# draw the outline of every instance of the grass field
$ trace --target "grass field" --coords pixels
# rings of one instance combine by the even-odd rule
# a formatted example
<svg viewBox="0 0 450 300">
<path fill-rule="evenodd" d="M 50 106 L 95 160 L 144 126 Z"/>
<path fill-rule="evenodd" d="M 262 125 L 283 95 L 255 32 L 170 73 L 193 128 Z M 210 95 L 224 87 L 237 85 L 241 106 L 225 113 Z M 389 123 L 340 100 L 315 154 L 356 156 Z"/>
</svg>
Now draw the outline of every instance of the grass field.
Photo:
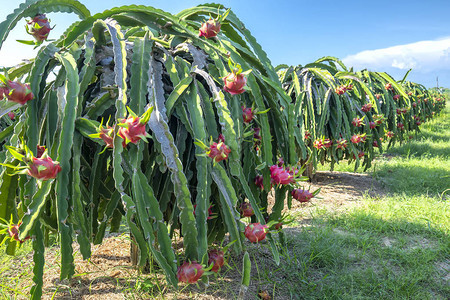
<svg viewBox="0 0 450 300">
<path fill-rule="evenodd" d="M 284 229 L 286 234 L 286 246 L 280 266 L 274 265 L 267 244 L 250 245 L 248 249 L 252 260 L 252 271 L 251 286 L 245 299 L 258 299 L 257 291 L 264 291 L 274 299 L 448 299 L 450 295 L 450 210 L 449 206 L 450 190 L 450 110 L 448 105 L 446 109 L 439 117 L 421 126 L 422 132 L 409 143 L 391 148 L 377 158 L 373 167 L 367 171 L 384 187 L 385 193 L 378 195 L 365 195 L 344 210 L 337 211 L 332 207 L 317 206 L 309 209 L 308 222 L 301 221 L 305 214 L 297 211 L 291 215 L 297 220 Z M 105 275 L 106 279 L 116 283 L 118 296 L 133 299 L 163 298 L 194 299 L 236 299 L 240 286 L 241 256 L 230 256 L 229 261 L 230 268 L 222 271 L 217 279 L 212 279 L 208 287 L 191 285 L 176 291 L 165 286 L 165 282 L 154 277 L 135 275 L 118 279 L 111 275 Z M 27 298 L 33 267 L 28 259 L 32 248 L 27 242 L 14 259 L 3 254 L 0 259 L 0 299 Z M 70 284 L 62 284 L 46 293 L 50 297 L 55 294 L 55 299 L 71 299 L 71 289 L 75 289 L 76 285 Z M 338 165 L 336 171 L 353 172 L 353 165 Z M 48 262 L 45 270 L 57 269 L 57 264 Z M 89 299 L 104 299 L 106 294 L 98 293 Z M 75 282 L 82 282 L 83 273 L 75 278 Z M 58 289 L 67 291 L 63 294 L 54 291 Z M 58 255 L 56 246 L 53 252 L 54 257 Z M 86 291 L 87 298 L 91 290 L 90 286 Z M 322 166 L 325 171 L 329 166 Z"/>
</svg>

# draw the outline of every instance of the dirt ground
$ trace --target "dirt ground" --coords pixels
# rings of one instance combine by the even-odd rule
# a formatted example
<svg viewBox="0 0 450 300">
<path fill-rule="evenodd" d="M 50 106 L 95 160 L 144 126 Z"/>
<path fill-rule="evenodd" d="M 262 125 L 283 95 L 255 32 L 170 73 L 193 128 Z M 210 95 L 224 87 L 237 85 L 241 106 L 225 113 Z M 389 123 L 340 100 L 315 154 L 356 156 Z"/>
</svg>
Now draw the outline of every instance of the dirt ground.
<svg viewBox="0 0 450 300">
<path fill-rule="evenodd" d="M 218 280 L 212 280 L 209 287 L 188 287 L 175 295 L 167 286 L 162 276 L 152 275 L 141 275 L 131 266 L 130 255 L 130 238 L 126 235 L 112 235 L 105 239 L 103 245 L 92 246 L 92 256 L 90 260 L 83 261 L 77 247 L 74 243 L 76 272 L 75 277 L 69 281 L 59 281 L 59 272 L 58 261 L 60 257 L 58 248 L 49 249 L 46 253 L 46 266 L 44 278 L 44 292 L 43 299 L 106 299 L 110 300 L 117 299 L 144 299 L 149 296 L 144 296 L 139 290 L 152 290 L 158 295 L 163 295 L 167 299 L 231 299 L 216 285 Z M 293 201 L 291 211 L 302 211 L 296 221 L 301 224 L 307 224 L 313 210 L 319 208 L 336 211 L 345 210 L 358 204 L 362 196 L 366 193 L 372 196 L 379 197 L 384 195 L 382 187 L 373 179 L 369 175 L 353 173 L 333 172 L 318 172 L 311 184 L 307 182 L 303 185 L 311 190 L 321 188 L 320 194 L 309 203 L 303 204 Z M 235 278 L 227 275 L 220 280 L 240 282 L 240 276 Z M 31 286 L 24 287 L 23 293 L 27 292 Z M 31 285 L 32 281 L 24 281 Z M 236 284 L 236 290 L 240 285 Z M 238 294 L 237 290 L 232 294 Z M 271 255 L 268 250 L 267 256 Z M 238 272 L 228 272 L 229 274 Z"/>
<path fill-rule="evenodd" d="M 339 212 L 359 204 L 359 200 L 366 194 L 372 197 L 383 197 L 385 192 L 381 185 L 374 179 L 370 175 L 357 173 L 343 172 L 320 171 L 315 174 L 311 183 L 304 183 L 304 186 L 313 191 L 320 188 L 320 193 L 307 204 L 300 203 L 296 201 L 292 202 L 292 210 L 301 210 L 305 219 L 308 219 L 307 214 L 308 216 L 313 209 L 322 208 Z M 284 210 L 287 211 L 287 206 Z"/>
</svg>

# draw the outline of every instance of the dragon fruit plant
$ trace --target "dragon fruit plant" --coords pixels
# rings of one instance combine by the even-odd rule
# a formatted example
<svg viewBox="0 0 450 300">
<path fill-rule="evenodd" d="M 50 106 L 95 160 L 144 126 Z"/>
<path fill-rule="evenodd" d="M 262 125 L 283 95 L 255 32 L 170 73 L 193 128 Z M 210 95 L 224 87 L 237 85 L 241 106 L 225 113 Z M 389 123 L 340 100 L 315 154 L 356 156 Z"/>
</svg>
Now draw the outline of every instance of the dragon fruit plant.
<svg viewBox="0 0 450 300">
<path fill-rule="evenodd" d="M 50 234 L 57 233 L 61 248 L 60 279 L 71 278 L 75 273 L 72 245 L 75 237 L 84 260 L 91 256 L 91 244 L 101 244 L 107 231 L 118 231 L 122 218 L 126 220 L 138 248 L 133 259 L 138 266 L 144 266 L 150 257 L 160 266 L 170 284 L 177 286 L 178 281 L 196 281 L 202 271 L 194 262 L 206 264 L 210 245 L 222 242 L 227 234 L 236 253 L 243 253 L 245 246 L 245 226 L 240 219 L 239 204 L 246 198 L 253 209 L 252 221 L 262 227 L 280 223 L 283 207 L 292 203 L 292 189 L 299 188 L 298 181 L 303 180 L 304 163 L 333 162 L 350 159 L 369 167 L 374 155 L 372 139 L 378 141 L 387 131 L 398 132 L 396 124 L 400 121 L 408 129 L 418 130 L 417 122 L 425 122 L 443 108 L 445 102 L 419 85 L 406 82 L 401 85 L 385 73 L 349 71 L 341 61 L 327 57 L 308 65 L 295 67 L 273 67 L 267 55 L 250 32 L 233 12 L 215 4 L 201 5 L 173 14 L 148 6 L 121 6 L 92 15 L 82 3 L 76 0 L 26 0 L 0 24 L 0 49 L 15 25 L 25 25 L 36 40 L 33 44 L 40 48 L 34 59 L 6 69 L 0 77 L 0 205 L 0 219 L 22 224 L 5 239 L 7 254 L 14 254 L 14 248 L 30 235 L 34 251 L 34 286 L 31 291 L 32 300 L 41 297 L 45 247 Z M 62 36 L 51 42 L 48 38 L 51 28 L 44 14 L 61 11 L 76 14 L 81 20 L 68 27 Z M 279 244 L 270 231 L 247 233 L 253 239 L 267 242 L 276 263 L 280 263 Z M 183 238 L 183 251 L 174 251 L 172 242 L 178 232 Z M 350 141 L 353 135 L 367 136 L 368 142 L 342 144 L 336 141 Z M 371 129 L 368 124 L 375 121 L 371 114 L 384 116 L 387 120 Z M 273 187 L 276 203 L 268 214 L 268 195 Z M 398 119 L 395 108 L 410 108 L 410 101 L 418 103 Z M 367 123 L 359 127 L 351 126 L 352 119 L 365 117 Z M 361 107 L 369 102 L 373 105 L 369 112 L 362 112 Z M 323 147 L 316 149 L 312 143 L 320 138 Z M 402 138 L 404 134 L 395 134 L 389 143 Z M 209 209 L 214 206 L 214 218 L 209 218 Z M 7 115 L 10 111 L 15 113 L 14 121 Z M 285 162 L 278 164 L 277 157 L 283 157 Z M 336 87 L 346 91 L 338 95 Z M 5 230 L 0 239 L 10 234 Z M 388 82 L 393 90 L 384 88 Z M 401 95 L 397 102 L 391 97 Z"/>
<path fill-rule="evenodd" d="M 126 220 L 137 248 L 132 259 L 140 267 L 145 265 L 150 257 L 160 266 L 170 284 L 177 286 L 179 281 L 192 282 L 198 280 L 202 271 L 194 262 L 207 266 L 208 259 L 218 258 L 213 253 L 207 258 L 211 245 L 222 242 L 227 234 L 236 253 L 244 251 L 246 244 L 239 206 L 245 198 L 253 210 L 252 220 L 264 226 L 268 217 L 270 222 L 279 221 L 283 207 L 291 199 L 287 192 L 296 183 L 281 184 L 301 177 L 296 165 L 302 155 L 295 143 L 290 125 L 294 118 L 290 108 L 295 104 L 283 89 L 277 73 L 264 51 L 249 31 L 233 12 L 215 4 L 205 4 L 182 11 L 174 15 L 149 6 L 126 6 L 114 8 L 92 15 L 82 3 L 76 0 L 26 0 L 0 24 L 0 48 L 13 27 L 25 25 L 39 49 L 35 58 L 20 65 L 5 69 L 0 85 L 0 205 L 0 218 L 21 226 L 6 241 L 8 254 L 14 254 L 14 247 L 29 236 L 34 249 L 35 275 L 31 298 L 39 299 L 41 294 L 45 248 L 49 235 L 57 233 L 61 248 L 60 278 L 69 278 L 75 274 L 72 244 L 76 240 L 84 260 L 91 256 L 91 244 L 101 244 L 107 231 L 117 231 L 122 220 Z M 69 26 L 61 37 L 49 40 L 52 26 L 44 15 L 59 11 L 76 14 L 81 20 Z M 265 239 L 277 264 L 280 260 L 278 240 L 274 239 L 271 232 L 265 232 Z M 267 200 L 271 185 L 276 186 L 276 204 L 269 217 Z M 278 156 L 286 157 L 287 164 L 275 175 L 270 171 Z M 172 243 L 178 233 L 183 237 L 183 249 L 174 249 Z M 15 112 L 14 120 L 8 117 L 9 112 Z M 208 213 L 211 206 L 214 211 L 214 218 Z M 10 235 L 5 231 L 0 238 Z"/>
<path fill-rule="evenodd" d="M 395 143 L 404 141 L 408 131 L 413 130 L 419 130 L 420 120 L 413 120 L 412 115 L 421 115 L 423 121 L 442 110 L 444 104 L 433 99 L 432 105 L 419 100 L 430 99 L 430 92 L 420 85 L 403 80 L 400 84 L 387 74 L 383 72 L 371 72 L 367 71 L 353 72 L 338 59 L 331 57 L 324 57 L 312 63 L 302 66 L 291 66 L 281 65 L 277 67 L 278 74 L 284 90 L 290 97 L 291 103 L 287 98 L 284 105 L 291 105 L 289 111 L 292 117 L 288 117 L 290 132 L 290 138 L 296 142 L 292 148 L 297 150 L 304 163 L 310 159 L 313 168 L 319 163 L 331 162 L 331 167 L 343 160 L 356 160 L 355 169 L 362 164 L 365 169 L 370 167 L 375 154 L 374 147 L 383 152 L 383 146 L 380 140 L 388 130 L 396 133 L 394 138 L 388 139 L 387 148 Z M 356 136 L 369 138 L 368 143 L 352 142 L 345 148 L 338 142 L 342 139 L 349 141 Z M 395 114 L 398 108 L 401 115 Z M 331 147 L 326 146 L 327 139 Z M 444 98 L 436 95 L 435 99 Z M 396 125 L 400 122 L 404 127 Z"/>
</svg>

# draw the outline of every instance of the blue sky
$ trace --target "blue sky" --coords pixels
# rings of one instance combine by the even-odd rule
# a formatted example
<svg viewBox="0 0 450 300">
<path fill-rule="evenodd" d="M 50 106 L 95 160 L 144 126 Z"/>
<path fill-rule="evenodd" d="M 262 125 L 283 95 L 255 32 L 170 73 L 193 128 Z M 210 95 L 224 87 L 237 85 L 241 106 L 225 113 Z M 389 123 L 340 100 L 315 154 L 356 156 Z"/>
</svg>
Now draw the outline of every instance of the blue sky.
<svg viewBox="0 0 450 300">
<path fill-rule="evenodd" d="M 409 1 L 403 0 L 354 1 L 304 0 L 291 1 L 283 0 L 274 1 L 258 0 L 222 0 L 221 3 L 227 7 L 231 7 L 267 52 L 274 65 L 283 63 L 291 65 L 306 64 L 324 56 L 335 56 L 343 59 L 347 66 L 357 69 L 366 68 L 376 71 L 385 71 L 400 80 L 409 68 L 414 68 L 408 79 L 431 87 L 436 85 L 436 77 L 439 76 L 439 85 L 450 87 L 450 0 Z M 173 1 L 151 0 L 97 0 L 93 1 L 81 0 L 93 14 L 115 6 L 130 4 L 141 4 L 148 5 L 174 13 L 186 8 L 210 1 L 180 0 Z M 20 22 L 0 51 L 0 65 L 9 65 L 19 62 L 21 58 L 28 58 L 33 56 L 32 48 L 17 43 L 14 39 L 31 39 L 23 33 L 23 26 Z M 57 26 L 51 34 L 53 38 L 58 37 L 69 24 L 77 20 L 76 15 L 62 14 L 49 14 L 53 24 Z M 4 20 L 7 14 L 11 13 L 22 1 L 12 0 L 3 0 L 0 21 Z"/>
</svg>

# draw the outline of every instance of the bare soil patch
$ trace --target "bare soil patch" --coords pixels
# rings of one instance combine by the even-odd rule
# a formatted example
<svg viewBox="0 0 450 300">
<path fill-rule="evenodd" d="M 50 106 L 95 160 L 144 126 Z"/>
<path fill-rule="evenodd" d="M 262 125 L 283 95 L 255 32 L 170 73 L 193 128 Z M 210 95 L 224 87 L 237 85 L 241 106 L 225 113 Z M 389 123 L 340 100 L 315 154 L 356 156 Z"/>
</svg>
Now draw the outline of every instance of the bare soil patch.
<svg viewBox="0 0 450 300">
<path fill-rule="evenodd" d="M 362 196 L 366 195 L 377 198 L 385 196 L 386 192 L 379 183 L 368 174 L 364 174 L 347 172 L 319 171 L 314 176 L 312 182 L 306 182 L 302 184 L 304 188 L 313 191 L 320 188 L 320 193 L 308 203 L 301 203 L 293 199 L 291 210 L 286 205 L 282 213 L 292 212 L 299 216 L 297 221 L 303 225 L 308 225 L 310 221 L 313 212 L 319 209 L 341 213 L 353 207 L 360 205 Z M 269 199 L 269 206 L 274 204 L 274 200 L 272 196 Z"/>
</svg>

